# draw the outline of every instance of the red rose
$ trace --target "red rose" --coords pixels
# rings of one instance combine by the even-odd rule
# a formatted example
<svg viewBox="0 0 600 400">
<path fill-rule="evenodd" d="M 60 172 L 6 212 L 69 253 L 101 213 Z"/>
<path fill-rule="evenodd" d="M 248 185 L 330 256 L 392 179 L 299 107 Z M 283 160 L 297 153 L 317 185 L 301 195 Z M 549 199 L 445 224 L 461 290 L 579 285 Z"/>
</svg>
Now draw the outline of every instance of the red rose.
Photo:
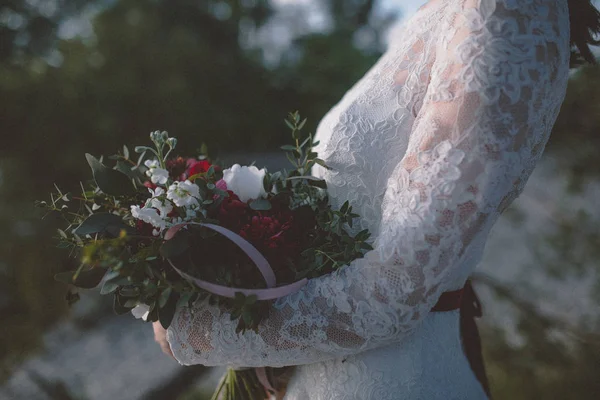
<svg viewBox="0 0 600 400">
<path fill-rule="evenodd" d="M 188 165 L 187 176 L 190 177 L 194 175 L 207 172 L 211 165 L 211 163 L 210 162 L 206 160 L 202 160 L 198 161 L 193 159 L 189 159 L 191 160 L 188 160 Z"/>
<path fill-rule="evenodd" d="M 237 233 L 241 227 L 248 223 L 251 213 L 253 212 L 246 203 L 240 201 L 239 197 L 229 190 L 227 191 L 229 196 L 224 198 L 219 207 L 216 218 L 220 221 L 223 226 Z"/>
</svg>

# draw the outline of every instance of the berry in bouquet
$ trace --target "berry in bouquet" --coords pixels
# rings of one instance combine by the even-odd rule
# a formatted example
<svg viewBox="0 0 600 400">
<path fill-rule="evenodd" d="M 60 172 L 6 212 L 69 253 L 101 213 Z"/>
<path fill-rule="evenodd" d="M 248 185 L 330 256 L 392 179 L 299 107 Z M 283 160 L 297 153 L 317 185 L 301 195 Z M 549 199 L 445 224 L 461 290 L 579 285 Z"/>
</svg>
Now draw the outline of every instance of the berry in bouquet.
<svg viewBox="0 0 600 400">
<path fill-rule="evenodd" d="M 101 285 L 100 293 L 113 296 L 114 311 L 118 314 L 130 312 L 146 321 L 159 322 L 167 330 L 177 308 L 205 301 L 223 308 L 238 322 L 237 331 L 257 330 L 262 319 L 267 317 L 272 300 L 297 291 L 310 279 L 328 274 L 360 257 L 372 248 L 367 241 L 371 235 L 366 229 L 352 236 L 347 230 L 357 216 L 347 202 L 338 210 L 329 206 L 325 181 L 309 175 L 315 163 L 329 169 L 313 150 L 313 135 L 303 138 L 301 132 L 305 123 L 296 112 L 285 121 L 292 132 L 293 144 L 282 147 L 293 167 L 274 172 L 237 164 L 225 169 L 211 162 L 204 147 L 197 158 L 176 157 L 177 140 L 160 131 L 150 133 L 153 146 L 135 146 L 136 160 L 131 160 L 128 148 L 111 157 L 115 165 L 109 168 L 102 160 L 86 153 L 86 157 L 94 179 L 76 195 L 59 191 L 51 195 L 51 201 L 38 203 L 63 218 L 65 226 L 58 230 L 59 247 L 68 248 L 80 262 L 78 270 L 59 273 L 56 279 L 87 290 Z M 282 385 L 274 384 L 289 375 L 290 368 L 228 370 L 213 398 L 242 399 L 264 399 L 269 389 L 280 390 Z M 69 291 L 68 301 L 76 301 L 77 294 Z"/>
</svg>

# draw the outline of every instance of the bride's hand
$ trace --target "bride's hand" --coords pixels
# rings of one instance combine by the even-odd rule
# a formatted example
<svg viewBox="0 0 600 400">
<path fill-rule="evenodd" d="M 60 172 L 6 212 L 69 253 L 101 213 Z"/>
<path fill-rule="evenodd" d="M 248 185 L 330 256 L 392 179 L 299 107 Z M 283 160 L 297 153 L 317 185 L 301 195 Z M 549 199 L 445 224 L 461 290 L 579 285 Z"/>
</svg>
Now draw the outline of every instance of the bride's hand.
<svg viewBox="0 0 600 400">
<path fill-rule="evenodd" d="M 167 332 L 162 326 L 160 322 L 156 321 L 157 322 L 153 322 L 154 337 L 156 342 L 160 345 L 162 352 L 175 359 L 172 352 L 166 336 Z"/>
</svg>

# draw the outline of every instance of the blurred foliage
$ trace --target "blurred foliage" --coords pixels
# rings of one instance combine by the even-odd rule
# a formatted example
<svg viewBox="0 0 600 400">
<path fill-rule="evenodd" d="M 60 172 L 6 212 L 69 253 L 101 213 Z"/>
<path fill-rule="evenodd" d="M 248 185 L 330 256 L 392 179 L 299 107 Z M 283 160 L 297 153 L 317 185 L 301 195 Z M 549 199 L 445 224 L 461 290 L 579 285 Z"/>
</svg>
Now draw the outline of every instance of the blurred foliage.
<svg viewBox="0 0 600 400">
<path fill-rule="evenodd" d="M 600 175 L 600 162 L 597 155 L 600 150 L 600 65 L 587 65 L 578 69 L 573 75 L 570 81 L 567 94 L 548 144 L 548 150 L 559 153 L 563 169 L 569 173 L 571 182 L 570 189 L 574 192 L 581 192 L 590 180 L 597 179 Z"/>
<path fill-rule="evenodd" d="M 75 190 L 78 181 L 89 176 L 83 153 L 112 154 L 120 144 L 142 143 L 153 130 L 166 130 L 179 139 L 179 147 L 193 150 L 205 141 L 213 156 L 232 151 L 267 151 L 287 142 L 287 130 L 282 121 L 289 111 L 300 110 L 309 120 L 307 127 L 312 132 L 322 117 L 380 56 L 381 48 L 375 44 L 365 49 L 355 46 L 357 32 L 378 39 L 387 26 L 374 16 L 375 0 L 324 0 L 332 24 L 325 32 L 313 32 L 294 39 L 275 66 L 265 67 L 262 56 L 268 49 L 244 46 L 245 39 L 269 22 L 275 12 L 268 0 L 97 0 L 93 1 L 63 0 L 34 1 L 0 0 L 0 133 L 0 225 L 0 311 L 5 329 L 0 330 L 0 378 L 31 349 L 40 344 L 41 333 L 67 312 L 64 285 L 51 282 L 53 273 L 73 267 L 50 238 L 56 226 L 51 217 L 40 223 L 40 214 L 33 207 L 33 201 L 53 189 L 55 181 L 65 191 Z M 552 338 L 552 323 L 531 322 L 529 309 L 521 314 L 519 330 L 525 338 L 525 347 L 511 348 L 500 332 L 485 330 L 483 340 L 496 399 L 586 399 L 599 392 L 597 376 L 600 349 L 591 338 L 566 349 Z M 600 175 L 600 163 L 596 154 L 600 146 L 600 66 L 588 66 L 576 71 L 546 151 L 559 155 L 571 177 L 572 190 L 582 190 Z M 543 260 L 559 280 L 563 270 L 597 267 L 598 232 L 593 218 L 566 219 L 558 234 L 545 238 L 557 251 L 553 260 Z M 92 9 L 93 36 L 59 37 L 60 27 Z M 578 328 L 589 331 L 593 323 Z M 290 26 L 303 21 L 289 20 Z M 577 256 L 569 250 L 577 246 Z"/>
</svg>

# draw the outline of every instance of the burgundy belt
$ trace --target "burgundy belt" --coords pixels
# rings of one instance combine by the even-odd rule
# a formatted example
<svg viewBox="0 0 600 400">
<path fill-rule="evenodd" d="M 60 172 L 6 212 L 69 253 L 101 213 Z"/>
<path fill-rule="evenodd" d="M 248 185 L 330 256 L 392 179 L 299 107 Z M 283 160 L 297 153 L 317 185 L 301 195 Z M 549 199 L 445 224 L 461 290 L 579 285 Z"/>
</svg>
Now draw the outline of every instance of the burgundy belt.
<svg viewBox="0 0 600 400">
<path fill-rule="evenodd" d="M 463 350 L 469 362 L 471 368 L 490 400 L 492 399 L 487 376 L 482 355 L 481 342 L 475 318 L 482 316 L 482 311 L 481 304 L 472 286 L 470 278 L 468 279 L 463 288 L 455 291 L 443 292 L 438 301 L 431 311 L 440 312 L 455 310 L 460 308 L 460 331 Z"/>
</svg>

